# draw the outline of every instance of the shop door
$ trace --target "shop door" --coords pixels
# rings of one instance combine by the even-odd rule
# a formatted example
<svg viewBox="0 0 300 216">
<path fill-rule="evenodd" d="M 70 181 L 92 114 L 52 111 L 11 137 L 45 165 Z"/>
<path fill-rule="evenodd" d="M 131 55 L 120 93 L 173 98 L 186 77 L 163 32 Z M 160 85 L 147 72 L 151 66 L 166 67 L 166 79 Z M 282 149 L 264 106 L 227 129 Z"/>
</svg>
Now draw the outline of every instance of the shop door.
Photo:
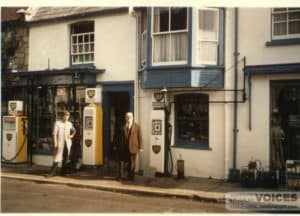
<svg viewBox="0 0 300 216">
<path fill-rule="evenodd" d="M 126 112 L 129 112 L 129 94 L 126 92 L 111 92 L 113 93 L 109 93 L 110 107 L 109 106 L 110 113 L 109 120 L 110 124 L 109 133 L 109 141 L 107 150 L 106 154 L 108 159 L 111 160 L 117 160 L 117 150 L 120 140 L 120 136 L 121 130 L 125 122 L 125 116 Z"/>
<path fill-rule="evenodd" d="M 271 83 L 271 123 L 270 121 L 271 129 L 271 135 L 270 139 L 271 143 L 271 166 L 275 168 L 284 168 L 285 162 L 287 160 L 300 160 L 300 80 L 298 81 L 281 81 Z"/>
</svg>

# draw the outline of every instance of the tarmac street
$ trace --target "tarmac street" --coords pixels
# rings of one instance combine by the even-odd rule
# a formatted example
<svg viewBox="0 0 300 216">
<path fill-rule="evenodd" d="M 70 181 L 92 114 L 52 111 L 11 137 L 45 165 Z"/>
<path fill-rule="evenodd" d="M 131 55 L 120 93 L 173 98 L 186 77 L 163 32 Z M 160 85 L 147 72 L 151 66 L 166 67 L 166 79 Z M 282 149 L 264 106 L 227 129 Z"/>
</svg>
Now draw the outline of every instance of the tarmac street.
<svg viewBox="0 0 300 216">
<path fill-rule="evenodd" d="M 190 213 L 199 213 L 204 212 L 221 213 L 226 212 L 224 203 L 203 202 L 186 199 L 167 197 L 162 197 L 119 193 L 85 188 L 73 187 L 66 185 L 33 182 L 6 178 L 1 178 L 2 182 L 1 211 L 3 213 L 18 213 L 22 212 L 27 213 L 40 213 L 44 212 L 51 213 L 83 212 L 90 213 L 127 213 L 131 212 L 152 213 L 157 213 L 176 212 L 181 213 L 185 212 Z"/>
</svg>

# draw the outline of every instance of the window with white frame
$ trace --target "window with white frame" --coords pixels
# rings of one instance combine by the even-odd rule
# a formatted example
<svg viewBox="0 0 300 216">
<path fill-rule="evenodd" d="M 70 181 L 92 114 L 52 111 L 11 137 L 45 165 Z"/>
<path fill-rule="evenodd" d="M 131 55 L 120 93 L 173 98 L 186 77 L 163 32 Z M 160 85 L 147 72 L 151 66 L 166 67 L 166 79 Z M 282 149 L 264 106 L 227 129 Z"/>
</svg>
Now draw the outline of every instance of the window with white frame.
<svg viewBox="0 0 300 216">
<path fill-rule="evenodd" d="M 71 25 L 71 61 L 72 65 L 85 64 L 93 63 L 94 61 L 94 40 L 95 42 L 94 35 L 94 22 L 92 21 L 85 21 L 87 22 L 82 22 Z"/>
<path fill-rule="evenodd" d="M 145 10 L 143 10 L 141 14 L 140 21 L 140 29 L 141 27 L 140 34 L 141 32 L 140 39 L 140 66 L 142 66 L 146 64 L 147 54 L 147 11 Z"/>
<path fill-rule="evenodd" d="M 179 7 L 174 8 L 166 7 L 153 8 L 153 16 L 152 37 L 153 41 L 152 48 L 153 54 L 152 59 L 153 63 L 184 63 L 187 61 L 188 45 L 188 9 Z"/>
<path fill-rule="evenodd" d="M 272 38 L 275 39 L 296 38 L 300 38 L 300 8 L 274 8 L 272 11 Z"/>
<path fill-rule="evenodd" d="M 198 12 L 198 22 L 197 41 L 196 50 L 197 48 L 196 54 L 197 52 L 197 64 L 201 64 L 216 65 L 217 63 L 218 56 L 219 28 L 219 10 L 217 9 L 199 9 Z"/>
</svg>

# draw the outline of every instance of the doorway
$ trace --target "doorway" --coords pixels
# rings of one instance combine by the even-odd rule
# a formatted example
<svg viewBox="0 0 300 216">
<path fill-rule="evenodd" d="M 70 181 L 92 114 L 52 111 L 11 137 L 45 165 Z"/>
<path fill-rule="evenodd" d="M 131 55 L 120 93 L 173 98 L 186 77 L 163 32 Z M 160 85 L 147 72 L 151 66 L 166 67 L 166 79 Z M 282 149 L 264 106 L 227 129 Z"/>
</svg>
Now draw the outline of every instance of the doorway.
<svg viewBox="0 0 300 216">
<path fill-rule="evenodd" d="M 284 168 L 286 160 L 300 160 L 300 80 L 295 80 L 291 81 L 271 81 L 271 114 L 270 119 L 271 135 L 270 139 L 271 143 L 270 153 L 271 157 L 270 158 L 271 166 L 275 168 Z"/>
<path fill-rule="evenodd" d="M 129 96 L 128 92 L 112 92 L 108 93 L 108 98 L 110 106 L 109 107 L 109 119 L 110 125 L 108 133 L 109 135 L 109 141 L 106 151 L 107 159 L 110 160 L 117 160 L 117 150 L 116 152 L 119 143 L 118 142 L 120 137 L 121 129 L 125 122 L 125 116 L 126 112 L 129 112 L 130 106 L 129 100 Z"/>
</svg>

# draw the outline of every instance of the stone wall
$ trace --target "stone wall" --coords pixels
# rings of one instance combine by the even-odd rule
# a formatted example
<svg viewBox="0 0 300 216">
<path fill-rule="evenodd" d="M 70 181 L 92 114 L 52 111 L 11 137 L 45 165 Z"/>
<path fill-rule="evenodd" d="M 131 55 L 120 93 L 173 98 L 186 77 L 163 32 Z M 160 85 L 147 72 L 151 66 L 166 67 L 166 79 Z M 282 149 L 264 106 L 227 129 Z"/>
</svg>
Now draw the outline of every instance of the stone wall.
<svg viewBox="0 0 300 216">
<path fill-rule="evenodd" d="M 11 24 L 6 24 L 2 29 L 2 66 L 4 70 L 9 70 L 26 71 L 28 70 L 29 38 L 29 32 L 28 27 L 24 24 L 20 24 L 16 25 L 9 23 Z"/>
</svg>

